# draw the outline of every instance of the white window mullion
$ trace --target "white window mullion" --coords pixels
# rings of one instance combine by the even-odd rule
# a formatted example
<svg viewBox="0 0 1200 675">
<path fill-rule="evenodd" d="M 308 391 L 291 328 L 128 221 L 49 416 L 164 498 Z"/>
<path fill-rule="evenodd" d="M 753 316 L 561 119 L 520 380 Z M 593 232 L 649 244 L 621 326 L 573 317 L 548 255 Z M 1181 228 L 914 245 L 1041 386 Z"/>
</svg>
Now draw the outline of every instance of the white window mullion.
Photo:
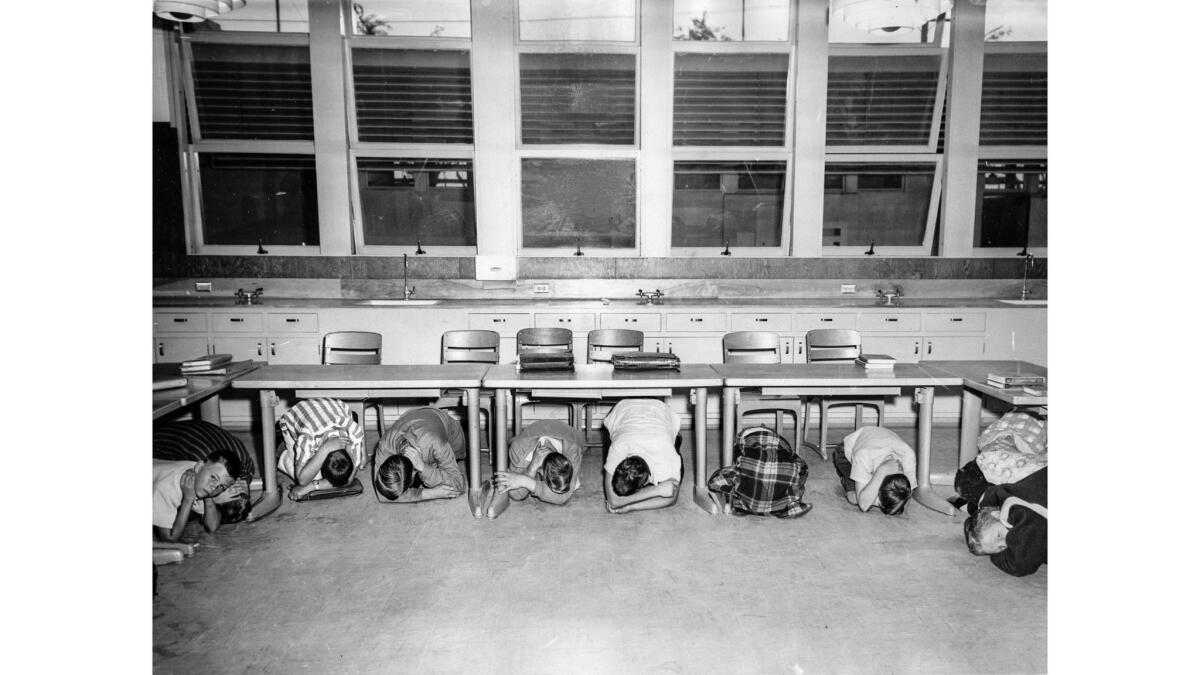
<svg viewBox="0 0 1200 675">
<path fill-rule="evenodd" d="M 971 254 L 976 206 L 976 192 L 983 64 L 984 22 L 985 7 L 969 3 L 960 3 L 955 9 L 955 23 L 951 38 L 951 58 L 948 87 L 949 108 L 947 113 L 945 145 L 946 170 L 942 206 L 943 231 L 940 240 L 939 254 L 948 257 L 963 257 Z"/>
<path fill-rule="evenodd" d="M 661 188 L 672 183 L 671 143 L 672 129 L 673 54 L 671 46 L 672 20 L 670 2 L 642 2 L 641 7 L 641 25 L 642 47 L 639 79 L 640 93 L 640 141 L 641 153 L 638 165 L 638 237 L 641 255 L 648 257 L 668 257 L 671 253 L 671 190 Z"/>
<path fill-rule="evenodd" d="M 323 255 L 350 255 L 352 251 L 352 229 L 350 215 L 350 171 L 347 147 L 343 50 L 341 34 L 341 18 L 338 3 L 309 1 L 310 57 L 313 99 L 313 130 L 317 185 L 317 209 L 320 232 L 320 250 Z"/>
<path fill-rule="evenodd" d="M 794 111 L 791 207 L 791 255 L 801 257 L 815 257 L 821 254 L 823 219 L 825 138 L 829 45 L 825 3 L 807 2 L 798 2 L 796 28 L 796 54 L 793 64 L 796 74 Z"/>
<path fill-rule="evenodd" d="M 520 164 L 515 152 L 517 141 L 518 74 L 514 44 L 515 26 L 515 0 L 471 0 L 471 48 L 472 93 L 474 117 L 477 243 L 478 255 L 515 257 L 520 229 Z"/>
</svg>

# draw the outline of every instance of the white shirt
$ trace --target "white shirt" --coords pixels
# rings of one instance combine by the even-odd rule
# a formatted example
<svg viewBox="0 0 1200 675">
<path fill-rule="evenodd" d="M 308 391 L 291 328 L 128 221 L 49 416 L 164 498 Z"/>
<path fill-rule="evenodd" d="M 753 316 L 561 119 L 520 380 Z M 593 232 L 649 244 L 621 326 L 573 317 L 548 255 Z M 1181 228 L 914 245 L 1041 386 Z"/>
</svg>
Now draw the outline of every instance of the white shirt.
<svg viewBox="0 0 1200 675">
<path fill-rule="evenodd" d="M 878 467 L 889 459 L 894 458 L 899 461 L 902 473 L 908 478 L 911 486 L 915 488 L 917 481 L 915 468 L 916 464 L 916 455 L 912 448 L 891 430 L 881 427 L 867 426 L 859 429 L 843 438 L 844 451 L 851 464 L 850 478 L 857 483 L 866 483 L 871 479 Z"/>
<path fill-rule="evenodd" d="M 170 529 L 174 526 L 175 520 L 182 498 L 182 491 L 180 485 L 180 476 L 189 469 L 198 469 L 202 463 L 186 461 L 152 460 L 153 497 L 152 516 L 154 526 Z M 195 511 L 195 502 L 191 508 Z"/>
<path fill-rule="evenodd" d="M 622 399 L 605 418 L 604 425 L 610 432 L 611 442 L 604 468 L 611 475 L 622 460 L 635 455 L 641 457 L 649 467 L 652 483 L 656 484 L 669 479 L 679 479 L 681 472 L 681 458 L 675 449 L 675 437 L 679 432 L 681 423 L 677 415 L 662 401 L 650 399 Z"/>
</svg>

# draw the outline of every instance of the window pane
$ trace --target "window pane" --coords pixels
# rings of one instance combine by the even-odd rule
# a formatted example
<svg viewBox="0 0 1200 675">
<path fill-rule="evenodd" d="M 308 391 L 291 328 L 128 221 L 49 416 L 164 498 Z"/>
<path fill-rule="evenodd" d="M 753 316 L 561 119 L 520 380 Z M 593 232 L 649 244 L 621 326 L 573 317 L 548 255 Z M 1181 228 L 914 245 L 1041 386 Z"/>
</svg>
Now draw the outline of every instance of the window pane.
<svg viewBox="0 0 1200 675">
<path fill-rule="evenodd" d="M 636 34 L 636 0 L 519 0 L 519 31 L 521 40 L 619 41 L 624 42 L 634 42 Z"/>
<path fill-rule="evenodd" d="M 675 61 L 674 118 L 674 144 L 678 146 L 690 145 L 721 146 L 738 145 L 781 146 L 785 143 L 786 123 L 788 54 L 731 55 L 707 54 L 678 54 Z"/>
<path fill-rule="evenodd" d="M 985 53 L 980 120 L 980 145 L 1047 145 L 1048 83 L 1046 54 L 1019 54 Z"/>
<path fill-rule="evenodd" d="M 581 143 L 632 145 L 635 141 L 636 82 L 634 56 L 621 54 L 520 54 L 522 142 L 528 144 Z"/>
<path fill-rule="evenodd" d="M 277 3 L 251 0 L 242 7 L 198 24 L 184 24 L 198 31 L 286 32 L 293 33 L 309 33 L 307 0 L 281 0 Z"/>
<path fill-rule="evenodd" d="M 1047 0 L 988 0 L 985 11 L 985 41 L 1014 41 L 1047 42 Z"/>
<path fill-rule="evenodd" d="M 201 153 L 199 157 L 204 240 L 207 245 L 253 245 L 259 243 L 285 245 L 319 245 L 315 160 L 312 156 L 257 154 Z"/>
<path fill-rule="evenodd" d="M 672 212 L 672 245 L 678 247 L 713 246 L 780 246 L 786 162 L 676 162 L 674 168 L 674 190 Z"/>
<path fill-rule="evenodd" d="M 365 0 L 352 3 L 353 35 L 432 37 L 470 37 L 470 0 L 440 0 L 434 3 L 427 0 Z"/>
<path fill-rule="evenodd" d="M 918 246 L 923 244 L 935 171 L 934 163 L 899 163 L 891 164 L 827 162 L 825 174 L 823 246 L 830 246 L 885 246 Z"/>
<path fill-rule="evenodd" d="M 574 248 L 578 246 L 596 248 L 634 248 L 636 232 L 636 177 L 634 160 L 534 159 L 522 159 L 522 196 L 523 244 L 524 248 Z"/>
<path fill-rule="evenodd" d="M 975 247 L 1047 247 L 1047 162 L 1043 160 L 980 160 L 978 172 L 974 242 Z"/>
<path fill-rule="evenodd" d="M 831 0 L 829 20 L 829 43 L 916 44 L 937 44 L 948 48 L 951 25 L 951 3 L 946 0 L 907 0 L 903 3 L 861 3 L 851 0 Z M 863 11 L 862 7 L 872 4 L 876 5 Z M 880 9 L 875 9 L 885 4 L 894 6 Z M 944 15 L 939 14 L 944 9 Z"/>
<path fill-rule="evenodd" d="M 353 52 L 353 73 L 359 141 L 367 142 L 428 143 L 469 143 L 473 142 L 470 67 L 469 51 L 421 51 L 355 48 Z"/>
<path fill-rule="evenodd" d="M 674 0 L 674 40 L 697 41 L 787 41 L 790 21 L 788 0 Z"/>
<path fill-rule="evenodd" d="M 843 56 L 831 55 L 829 61 L 826 142 L 827 146 L 854 145 L 926 145 L 930 142 L 939 75 L 940 57 L 936 55 L 920 56 L 891 55 L 887 56 Z"/>
<path fill-rule="evenodd" d="M 425 246 L 474 246 L 476 242 L 472 162 L 468 160 L 359 158 L 357 163 L 360 199 L 363 216 L 364 241 L 368 245 L 416 245 L 418 241 Z"/>
<path fill-rule="evenodd" d="M 201 136 L 208 139 L 312 140 L 312 95 L 308 47 L 243 45 L 197 43 L 192 45 L 195 97 Z"/>
</svg>

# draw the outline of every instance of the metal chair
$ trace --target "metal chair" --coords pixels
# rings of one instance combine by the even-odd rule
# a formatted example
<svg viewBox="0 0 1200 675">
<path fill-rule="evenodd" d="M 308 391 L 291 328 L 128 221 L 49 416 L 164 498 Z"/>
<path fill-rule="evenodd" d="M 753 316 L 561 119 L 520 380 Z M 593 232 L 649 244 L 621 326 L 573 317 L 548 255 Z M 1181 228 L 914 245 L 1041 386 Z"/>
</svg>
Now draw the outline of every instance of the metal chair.
<svg viewBox="0 0 1200 675">
<path fill-rule="evenodd" d="M 339 331 L 329 333 L 324 336 L 322 350 L 322 364 L 327 365 L 381 365 L 382 337 L 380 333 L 360 331 Z M 361 391 L 353 390 L 308 390 L 295 392 L 298 398 L 336 398 L 345 401 L 361 426 L 365 427 L 365 408 L 368 404 L 375 409 L 378 432 L 382 438 L 385 428 L 385 422 L 382 405 L 365 397 Z"/>
<path fill-rule="evenodd" d="M 453 330 L 443 333 L 441 347 L 441 363 L 476 363 L 495 364 L 499 362 L 500 337 L 497 332 L 489 330 Z M 462 389 L 444 389 L 435 407 L 461 407 L 463 395 Z M 480 410 L 486 413 L 489 424 L 493 422 L 492 393 L 480 392 Z M 480 433 L 481 448 L 487 448 L 490 433 Z"/>
<path fill-rule="evenodd" d="M 642 351 L 644 347 L 644 335 L 642 331 L 627 329 L 596 329 L 588 332 L 587 351 L 587 363 L 611 363 L 614 352 L 631 351 Z M 585 438 L 592 427 L 592 421 L 595 402 L 582 403 L 584 414 L 584 426 L 583 430 Z"/>
<path fill-rule="evenodd" d="M 779 335 L 775 333 L 762 331 L 739 331 L 726 334 L 722 341 L 724 363 L 758 364 L 781 364 Z M 775 431 L 782 435 L 783 412 L 790 412 L 795 420 L 794 443 L 792 448 L 801 448 L 803 414 L 807 410 L 805 397 L 792 397 L 764 395 L 760 392 L 742 390 L 740 394 L 741 401 L 736 414 L 738 432 L 744 425 L 744 418 L 747 414 L 764 411 L 775 411 Z"/>
<path fill-rule="evenodd" d="M 554 327 L 533 327 L 519 330 L 516 337 L 516 350 L 518 357 L 526 348 L 553 349 L 561 349 L 573 355 L 573 334 L 570 329 Z M 544 400 L 533 401 L 529 393 L 513 391 L 513 435 L 519 434 L 523 425 L 522 409 L 524 405 Z M 568 424 L 575 426 L 580 418 L 577 414 L 583 405 L 567 402 L 568 414 Z"/>
<path fill-rule="evenodd" d="M 806 347 L 806 359 L 808 363 L 853 363 L 861 351 L 861 336 L 857 331 L 844 329 L 816 329 L 808 332 L 805 337 Z M 855 405 L 855 430 L 861 425 L 863 406 L 874 407 L 877 413 L 877 426 L 883 426 L 885 399 L 881 397 L 859 398 L 822 395 L 820 399 L 819 439 L 817 449 L 823 460 L 827 458 L 828 411 L 832 406 Z M 808 400 L 812 397 L 806 397 L 802 437 L 806 442 L 808 421 Z M 889 393 L 899 394 L 898 390 Z"/>
</svg>

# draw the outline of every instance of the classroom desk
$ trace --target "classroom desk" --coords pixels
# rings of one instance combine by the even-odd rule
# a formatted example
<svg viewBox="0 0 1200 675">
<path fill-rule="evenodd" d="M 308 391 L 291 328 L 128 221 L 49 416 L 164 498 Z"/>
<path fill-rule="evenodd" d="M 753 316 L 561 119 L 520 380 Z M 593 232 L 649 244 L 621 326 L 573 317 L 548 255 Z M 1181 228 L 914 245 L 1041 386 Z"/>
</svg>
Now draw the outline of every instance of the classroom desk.
<svg viewBox="0 0 1200 675">
<path fill-rule="evenodd" d="M 917 468 L 918 484 L 913 492 L 916 502 L 949 516 L 956 513 L 946 500 L 933 492 L 930 480 L 930 457 L 934 386 L 960 386 L 961 377 L 919 364 L 896 364 L 894 369 L 869 370 L 853 364 L 714 364 L 711 368 L 723 377 L 722 426 L 722 465 L 733 464 L 733 439 L 736 422 L 735 402 L 742 387 L 762 388 L 764 394 L 805 396 L 829 392 L 850 395 L 869 395 L 872 389 L 916 388 L 915 400 L 919 403 L 917 449 Z"/>
<path fill-rule="evenodd" d="M 463 389 L 467 402 L 468 457 L 470 478 L 468 500 L 471 511 L 477 518 L 482 516 L 479 500 L 479 388 L 487 364 L 440 364 L 436 365 L 269 365 L 233 381 L 233 388 L 259 390 L 264 457 L 263 483 L 265 493 L 252 510 L 250 519 L 260 518 L 274 511 L 283 500 L 276 481 L 275 423 L 274 408 L 278 400 L 275 390 L 351 390 L 371 398 L 438 398 L 443 389 Z"/>
<path fill-rule="evenodd" d="M 221 422 L 219 407 L 219 398 L 215 395 L 230 386 L 231 382 L 264 365 L 266 362 L 254 362 L 250 370 L 244 370 L 231 375 L 207 376 L 192 375 L 187 377 L 187 386 L 153 391 L 153 421 L 198 402 L 201 419 L 220 426 Z M 179 375 L 180 363 L 157 363 L 152 365 L 155 376 Z"/>
<path fill-rule="evenodd" d="M 690 389 L 690 401 L 693 405 L 693 426 L 695 434 L 695 456 L 693 501 L 709 514 L 719 513 L 719 503 L 709 494 L 706 483 L 706 424 L 707 388 L 721 386 L 722 380 L 708 365 L 683 364 L 680 370 L 616 370 L 608 363 L 576 364 L 574 371 L 520 371 L 512 364 L 492 366 L 484 377 L 483 387 L 496 390 L 494 415 L 495 441 L 493 447 L 495 470 L 502 471 L 508 468 L 506 394 L 511 396 L 514 391 L 530 390 L 536 399 L 539 395 L 559 398 L 600 399 L 605 398 L 669 396 L 674 389 Z M 503 509 L 487 515 L 492 518 L 499 516 Z"/>
<path fill-rule="evenodd" d="M 978 452 L 977 446 L 980 430 L 980 418 L 983 398 L 987 397 L 1003 401 L 1011 407 L 1041 407 L 1047 405 L 1048 399 L 1046 395 L 1032 395 L 1019 388 L 999 388 L 988 385 L 986 381 L 989 373 L 1047 375 L 1047 368 L 1022 361 L 929 361 L 922 364 L 962 379 L 962 398 L 960 431 L 959 468 L 974 459 Z"/>
</svg>

